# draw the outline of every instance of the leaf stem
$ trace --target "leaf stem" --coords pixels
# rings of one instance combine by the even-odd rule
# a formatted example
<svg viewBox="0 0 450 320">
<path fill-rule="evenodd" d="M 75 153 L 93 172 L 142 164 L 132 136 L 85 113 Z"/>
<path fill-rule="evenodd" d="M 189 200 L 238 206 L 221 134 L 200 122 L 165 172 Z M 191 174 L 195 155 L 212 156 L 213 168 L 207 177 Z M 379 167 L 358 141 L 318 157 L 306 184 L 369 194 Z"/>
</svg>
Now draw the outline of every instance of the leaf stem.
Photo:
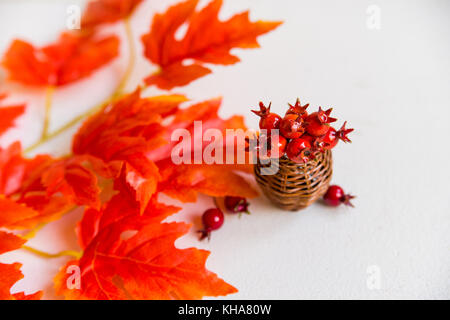
<svg viewBox="0 0 450 320">
<path fill-rule="evenodd" d="M 24 239 L 29 240 L 35 237 L 38 232 L 48 224 L 45 223 L 41 223 L 43 224 L 40 224 L 33 229 L 29 231 L 29 232 L 22 236 Z"/>
<path fill-rule="evenodd" d="M 71 128 L 81 121 L 101 110 L 103 106 L 113 101 L 122 95 L 134 69 L 135 64 L 136 50 L 133 35 L 133 33 L 129 19 L 127 17 L 124 22 L 129 53 L 128 65 L 118 85 L 110 96 L 106 99 L 85 112 L 77 116 L 70 121 L 53 132 L 48 133 L 48 120 L 47 111 L 50 107 L 46 108 L 46 120 L 44 123 L 44 130 L 43 134 L 39 140 L 24 150 L 25 154 L 32 151 L 64 132 Z"/>
<path fill-rule="evenodd" d="M 55 86 L 48 86 L 46 90 L 45 107 L 45 112 L 43 128 L 41 136 L 41 139 L 45 139 L 48 134 L 48 132 L 50 121 L 51 113 L 51 109 L 53 97 L 53 94 L 55 90 Z"/>
<path fill-rule="evenodd" d="M 65 250 L 58 253 L 53 254 L 49 253 L 27 246 L 22 246 L 22 250 L 23 249 L 39 256 L 45 258 L 57 258 L 65 256 L 69 256 L 74 257 L 77 259 L 80 259 L 83 253 L 71 250 Z"/>
</svg>

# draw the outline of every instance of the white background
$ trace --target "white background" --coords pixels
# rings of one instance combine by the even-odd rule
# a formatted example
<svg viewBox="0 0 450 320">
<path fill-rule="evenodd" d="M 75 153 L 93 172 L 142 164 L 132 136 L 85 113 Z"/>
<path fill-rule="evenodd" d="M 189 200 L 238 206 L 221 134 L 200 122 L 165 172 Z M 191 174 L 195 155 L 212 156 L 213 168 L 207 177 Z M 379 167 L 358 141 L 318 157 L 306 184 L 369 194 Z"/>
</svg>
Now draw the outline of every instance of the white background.
<svg viewBox="0 0 450 320">
<path fill-rule="evenodd" d="M 201 197 L 197 204 L 184 205 L 185 210 L 175 218 L 195 223 L 191 233 L 177 242 L 179 247 L 198 246 L 212 251 L 207 266 L 240 290 L 229 299 L 311 299 L 322 298 L 341 299 L 450 298 L 450 153 L 449 149 L 450 85 L 450 2 L 445 0 L 401 1 L 370 1 L 226 0 L 222 17 L 250 8 L 252 19 L 284 20 L 285 24 L 274 32 L 261 38 L 262 50 L 235 50 L 244 62 L 232 67 L 214 67 L 215 73 L 176 91 L 186 94 L 195 101 L 223 95 L 222 115 L 245 114 L 249 127 L 257 127 L 257 120 L 249 110 L 260 101 L 273 101 L 274 111 L 283 113 L 287 103 L 298 97 L 314 106 L 335 107 L 335 114 L 356 129 L 351 145 L 340 144 L 334 152 L 334 181 L 356 195 L 355 208 L 329 208 L 317 203 L 300 212 L 284 212 L 275 208 L 263 197 L 251 201 L 251 216 L 227 216 L 224 226 L 213 234 L 211 242 L 198 242 L 195 230 L 199 228 L 198 218 L 205 209 L 212 206 L 211 198 Z M 0 2 L 0 53 L 4 51 L 15 36 L 40 45 L 53 41 L 65 27 L 67 6 L 81 1 L 4 1 Z M 116 84 L 124 68 L 127 53 L 124 47 L 121 58 L 88 80 L 60 89 L 56 94 L 52 119 L 53 129 L 106 97 Z M 18 128 L 10 131 L 1 141 L 2 146 L 20 137 L 25 146 L 35 141 L 41 130 L 44 97 L 43 90 L 13 85 L 1 85 L 13 94 L 11 100 L 28 102 L 27 115 L 19 120 Z M 23 261 L 25 277 L 12 289 L 30 292 L 46 287 L 46 298 L 54 298 L 51 279 L 67 258 L 44 260 L 24 252 L 18 251 L 0 257 L 1 262 Z M 79 210 L 46 227 L 29 245 L 52 252 L 78 248 L 72 226 L 82 216 Z M 139 52 L 143 52 L 138 36 L 147 32 L 152 14 L 177 1 L 146 1 L 132 21 Z M 71 131 L 38 151 L 57 154 L 69 151 Z M 154 67 L 141 57 L 128 89 L 132 90 Z M 381 14 L 381 30 L 367 28 L 367 7 L 377 5 Z M 371 265 L 380 268 L 381 289 L 371 291 L 367 285 Z M 105 30 L 123 32 L 120 25 Z M 145 94 L 156 94 L 155 88 Z"/>
</svg>

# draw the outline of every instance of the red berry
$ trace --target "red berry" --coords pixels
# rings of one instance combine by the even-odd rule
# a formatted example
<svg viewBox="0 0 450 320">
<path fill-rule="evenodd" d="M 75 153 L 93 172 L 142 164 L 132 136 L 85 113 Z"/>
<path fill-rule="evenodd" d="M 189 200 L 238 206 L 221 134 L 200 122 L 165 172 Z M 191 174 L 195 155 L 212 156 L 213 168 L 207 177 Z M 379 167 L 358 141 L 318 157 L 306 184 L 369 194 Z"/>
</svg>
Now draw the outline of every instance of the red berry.
<svg viewBox="0 0 450 320">
<path fill-rule="evenodd" d="M 314 158 L 314 154 L 311 148 L 311 144 L 310 143 L 307 139 L 302 138 L 298 138 L 290 141 L 286 149 L 286 153 L 289 159 L 297 163 L 305 163 Z"/>
<path fill-rule="evenodd" d="M 328 189 L 324 196 L 324 201 L 330 206 L 338 206 L 342 203 L 346 205 L 354 207 L 350 200 L 356 197 L 348 194 L 345 194 L 344 190 L 339 186 L 335 185 L 331 185 Z"/>
<path fill-rule="evenodd" d="M 314 146 L 314 143 L 317 138 L 305 133 L 306 134 L 303 134 L 301 138 L 305 139 L 306 140 L 310 143 L 311 146 Z"/>
<path fill-rule="evenodd" d="M 261 110 L 252 110 L 252 112 L 261 117 L 259 124 L 260 129 L 270 130 L 274 129 L 278 129 L 282 118 L 277 114 L 273 113 L 270 112 L 271 104 L 271 102 L 267 108 L 261 101 L 259 105 L 260 109 Z"/>
<path fill-rule="evenodd" d="M 329 123 L 335 122 L 337 119 L 329 117 L 329 116 L 333 108 L 327 109 L 329 110 L 323 111 L 319 106 L 319 111 L 311 114 L 306 118 L 307 125 L 305 130 L 311 135 L 316 136 L 320 136 L 325 135 L 329 128 Z"/>
<path fill-rule="evenodd" d="M 247 202 L 246 198 L 242 197 L 240 197 L 226 196 L 224 202 L 225 206 L 230 213 L 243 213 L 250 214 L 248 210 L 249 203 Z"/>
<path fill-rule="evenodd" d="M 322 152 L 324 151 L 319 137 L 312 136 L 306 133 L 304 134 L 300 137 L 306 140 L 310 143 L 311 147 L 311 149 L 313 152 L 318 151 Z"/>
<path fill-rule="evenodd" d="M 202 221 L 204 229 L 199 231 L 201 234 L 200 240 L 203 240 L 205 238 L 210 238 L 211 231 L 219 229 L 223 224 L 224 222 L 224 216 L 221 210 L 217 208 L 213 208 L 205 211 L 202 216 Z"/>
<path fill-rule="evenodd" d="M 346 143 L 351 143 L 351 140 L 346 136 L 350 133 L 354 131 L 354 129 L 345 129 L 347 122 L 346 120 L 342 126 L 338 132 L 337 130 L 337 137 L 341 140 Z"/>
<path fill-rule="evenodd" d="M 284 155 L 287 143 L 287 139 L 276 133 L 270 135 L 266 134 L 261 134 L 259 138 L 259 143 L 257 149 L 262 151 L 259 155 L 264 155 L 270 158 L 279 158 Z"/>
<path fill-rule="evenodd" d="M 330 127 L 326 134 L 319 139 L 319 140 L 321 144 L 324 149 L 330 149 L 334 148 L 337 144 L 339 140 L 341 140 L 347 143 L 352 141 L 346 136 L 353 131 L 355 130 L 353 129 L 345 129 L 346 123 L 345 121 L 344 123 L 340 130 L 336 131 L 333 127 Z"/>
<path fill-rule="evenodd" d="M 302 119 L 307 119 L 305 118 L 309 115 L 308 114 L 306 110 L 308 108 L 309 104 L 302 106 L 299 99 L 298 98 L 295 105 L 288 104 L 289 106 L 289 108 L 287 112 L 286 111 L 286 115 L 289 114 L 296 114 L 302 117 Z"/>
<path fill-rule="evenodd" d="M 287 114 L 282 120 L 280 124 L 280 132 L 285 138 L 289 139 L 293 139 L 301 137 L 305 130 L 303 126 L 303 120 L 300 115 L 296 114 Z"/>
<path fill-rule="evenodd" d="M 337 144 L 339 140 L 337 136 L 337 132 L 333 127 L 329 127 L 329 128 L 325 135 L 319 138 L 320 144 L 321 145 L 323 149 L 330 149 L 334 148 Z"/>
</svg>

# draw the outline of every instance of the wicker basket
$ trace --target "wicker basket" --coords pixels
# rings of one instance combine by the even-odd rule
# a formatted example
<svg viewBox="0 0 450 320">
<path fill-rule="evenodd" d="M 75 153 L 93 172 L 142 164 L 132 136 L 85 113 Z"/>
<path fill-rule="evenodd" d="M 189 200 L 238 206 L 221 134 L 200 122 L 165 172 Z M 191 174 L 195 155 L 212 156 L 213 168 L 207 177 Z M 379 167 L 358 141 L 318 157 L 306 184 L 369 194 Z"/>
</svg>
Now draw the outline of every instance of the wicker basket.
<svg viewBox="0 0 450 320">
<path fill-rule="evenodd" d="M 285 210 L 289 210 L 296 211 L 307 207 L 321 197 L 327 191 L 332 174 L 332 152 L 328 150 L 324 153 L 317 153 L 316 159 L 312 160 L 305 164 L 298 164 L 290 160 L 285 156 L 279 160 L 279 168 L 278 172 L 272 175 L 262 175 L 260 170 L 268 165 L 263 165 L 259 162 L 254 166 L 254 170 L 257 181 L 266 196 L 277 206 Z"/>
</svg>

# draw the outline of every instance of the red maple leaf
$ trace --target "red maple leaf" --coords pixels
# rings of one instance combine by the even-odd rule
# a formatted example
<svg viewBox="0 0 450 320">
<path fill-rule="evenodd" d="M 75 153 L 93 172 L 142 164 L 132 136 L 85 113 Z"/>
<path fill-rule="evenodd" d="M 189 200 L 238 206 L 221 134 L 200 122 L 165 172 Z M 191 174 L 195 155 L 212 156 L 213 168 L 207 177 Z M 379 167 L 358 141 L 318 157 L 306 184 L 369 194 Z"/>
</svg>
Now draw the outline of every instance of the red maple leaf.
<svg viewBox="0 0 450 320">
<path fill-rule="evenodd" d="M 143 1 L 141 0 L 94 0 L 89 2 L 84 12 L 81 23 L 83 28 L 88 28 L 95 27 L 101 24 L 106 23 L 112 23 L 125 18 L 129 17 L 137 6 Z"/>
<path fill-rule="evenodd" d="M 5 54 L 2 63 L 4 67 L 8 70 L 10 80 L 28 85 L 45 86 L 60 86 L 68 84 L 88 76 L 96 70 L 109 62 L 118 55 L 119 43 L 119 39 L 115 36 L 110 36 L 99 39 L 92 34 L 70 33 L 63 33 L 56 43 L 40 48 L 36 48 L 31 44 L 22 40 L 14 40 Z"/>
<path fill-rule="evenodd" d="M 182 86 L 211 72 L 209 68 L 205 67 L 205 63 L 228 65 L 239 62 L 239 58 L 229 52 L 233 48 L 241 48 L 246 49 L 259 47 L 257 37 L 270 31 L 279 26 L 282 22 L 267 22 L 261 21 L 253 22 L 249 21 L 249 13 L 245 12 L 234 16 L 226 21 L 219 21 L 218 16 L 223 0 L 214 0 L 207 6 L 199 12 L 195 11 L 199 0 L 187 0 L 168 9 L 166 13 L 155 15 L 150 32 L 142 36 L 146 57 L 161 68 L 156 74 L 149 76 L 146 80 L 147 85 L 156 85 L 162 89 L 170 89 L 177 86 Z M 175 36 L 183 24 L 189 25 L 185 35 L 180 41 Z M 193 60 L 191 64 L 186 64 L 187 60 Z"/>
<path fill-rule="evenodd" d="M 41 155 L 31 159 L 22 158 L 20 143 L 15 143 L 5 149 L 0 148 L 0 227 L 5 227 L 11 229 L 29 229 L 40 223 L 48 222 L 57 218 L 75 205 L 85 205 L 95 207 L 100 207 L 99 195 L 100 190 L 97 184 L 97 175 L 93 172 L 104 172 L 106 169 L 100 169 L 101 161 L 92 157 L 80 156 L 70 158 L 56 159 L 49 156 Z"/>
<path fill-rule="evenodd" d="M 84 250 L 98 233 L 109 225 L 117 222 L 123 219 L 133 216 L 139 216 L 141 213 L 140 203 L 136 200 L 136 191 L 127 184 L 124 179 L 116 179 L 114 184 L 115 190 L 118 194 L 113 196 L 110 200 L 103 204 L 102 209 L 87 208 L 84 213 L 83 218 L 77 226 L 77 231 L 80 247 Z M 143 217 L 147 218 L 154 217 L 160 222 L 181 209 L 177 207 L 164 205 L 157 202 L 157 197 L 153 195 L 142 214 Z"/>
<path fill-rule="evenodd" d="M 114 207 L 114 203 L 120 203 L 123 210 L 125 198 L 106 206 L 103 213 L 97 213 L 100 219 L 93 219 L 99 226 L 103 218 L 109 219 L 110 214 L 126 217 L 104 224 L 87 245 L 82 258 L 77 261 L 71 261 L 65 266 L 78 265 L 81 270 L 81 289 L 67 289 L 68 276 L 64 267 L 55 279 L 57 293 L 63 295 L 68 299 L 198 299 L 204 296 L 211 296 L 224 295 L 236 292 L 234 288 L 205 268 L 205 263 L 209 252 L 195 248 L 179 249 L 174 246 L 174 242 L 188 231 L 189 226 L 183 223 L 161 223 L 162 219 L 173 212 L 173 208 L 158 204 L 159 209 L 147 208 L 148 214 L 140 216 L 138 209 L 130 212 L 119 211 Z"/>
<path fill-rule="evenodd" d="M 23 113 L 25 109 L 25 105 L 21 104 L 20 105 L 4 106 L 0 106 L 0 135 L 2 134 L 13 126 L 16 119 L 18 117 L 23 114 Z M 6 98 L 6 94 L 0 94 L 0 102 L 4 99 Z"/>
<path fill-rule="evenodd" d="M 186 109 L 179 110 L 174 116 L 173 121 L 166 126 L 165 137 L 169 140 L 174 130 L 183 128 L 190 132 L 191 140 L 189 154 L 193 162 L 195 150 L 200 147 L 202 153 L 204 149 L 209 143 L 203 141 L 205 132 L 209 129 L 219 129 L 224 137 L 222 144 L 223 164 L 206 164 L 202 158 L 202 164 L 175 164 L 171 156 L 173 149 L 179 142 L 175 141 L 149 152 L 147 156 L 155 161 L 161 176 L 157 190 L 181 201 L 194 202 L 198 192 L 213 196 L 220 197 L 228 195 L 233 196 L 242 196 L 250 198 L 257 196 L 257 192 L 250 186 L 248 182 L 237 173 L 238 171 L 252 173 L 252 166 L 247 162 L 241 165 L 237 164 L 235 152 L 236 152 L 235 139 L 226 139 L 226 129 L 239 129 L 246 130 L 242 117 L 233 117 L 227 120 L 221 119 L 218 115 L 218 110 L 221 104 L 221 99 L 214 99 L 196 104 Z M 234 164 L 225 164 L 229 143 L 233 146 L 231 150 Z M 198 120 L 202 123 L 202 132 L 195 134 L 195 124 Z"/>
<path fill-rule="evenodd" d="M 45 187 L 48 195 L 52 195 L 60 193 L 66 197 L 71 202 L 77 205 L 86 205 L 95 208 L 99 208 L 100 204 L 99 194 L 101 190 L 98 185 L 97 177 L 93 170 L 90 167 L 90 161 L 95 161 L 99 164 L 99 160 L 88 156 L 75 156 L 69 158 L 56 161 L 44 171 L 42 172 L 41 181 Z M 101 172 L 103 170 L 97 170 L 97 172 Z"/>
<path fill-rule="evenodd" d="M 40 291 L 30 295 L 27 295 L 22 292 L 14 294 L 10 294 L 11 287 L 18 281 L 24 277 L 20 269 L 22 265 L 20 263 L 6 264 L 0 263 L 0 300 L 36 300 L 41 298 L 42 292 Z M 27 241 L 13 234 L 2 231 L 0 231 L 0 254 L 18 249 Z"/>
<path fill-rule="evenodd" d="M 136 197 L 141 203 L 143 211 L 151 196 L 156 192 L 156 188 L 159 177 L 158 169 L 152 160 L 146 156 L 147 152 L 167 143 L 160 133 L 160 123 L 162 119 L 176 111 L 180 103 L 186 101 L 186 97 L 177 95 L 141 98 L 140 91 L 136 90 L 135 92 L 106 107 L 103 112 L 98 113 L 86 121 L 75 136 L 73 144 L 73 154 L 90 154 L 103 160 L 115 169 L 116 178 L 124 167 L 126 172 L 124 178 L 136 191 Z"/>
</svg>

